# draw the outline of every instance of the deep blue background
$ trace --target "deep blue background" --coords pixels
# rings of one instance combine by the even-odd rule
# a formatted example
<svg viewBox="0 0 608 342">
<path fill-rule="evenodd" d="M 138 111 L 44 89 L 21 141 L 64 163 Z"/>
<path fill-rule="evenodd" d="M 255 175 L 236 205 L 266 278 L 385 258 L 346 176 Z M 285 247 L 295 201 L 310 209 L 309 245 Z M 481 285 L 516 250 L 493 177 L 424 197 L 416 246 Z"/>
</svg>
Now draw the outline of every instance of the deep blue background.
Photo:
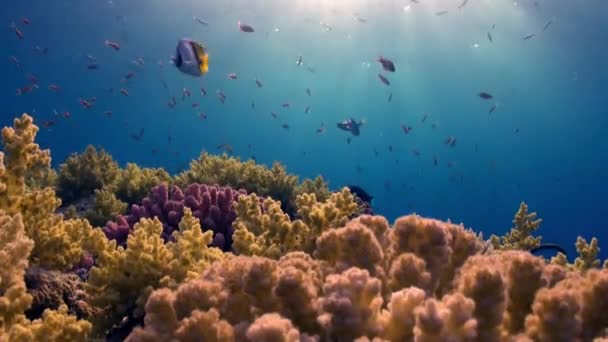
<svg viewBox="0 0 608 342">
<path fill-rule="evenodd" d="M 40 132 L 38 142 L 52 150 L 54 166 L 89 144 L 105 147 L 121 164 L 130 161 L 147 166 L 163 166 L 176 173 L 203 150 L 215 153 L 217 144 L 230 143 L 236 155 L 269 164 L 278 159 L 303 178 L 322 174 L 334 188 L 356 182 L 375 196 L 375 209 L 390 219 L 412 212 L 462 223 L 487 235 L 507 232 L 520 201 L 526 201 L 544 220 L 540 231 L 546 241 L 561 243 L 573 254 L 576 235 L 600 238 L 600 245 L 608 243 L 605 214 L 608 185 L 607 139 L 608 117 L 608 3 L 604 1 L 471 1 L 458 11 L 458 1 L 426 0 L 417 5 L 409 1 L 326 0 L 140 1 L 30 1 L 7 2 L 0 13 L 2 55 L 0 59 L 0 123 L 7 126 L 15 115 L 28 111 L 39 121 L 53 119 L 52 111 L 71 111 L 72 117 Z M 192 37 L 206 44 L 211 58 L 210 72 L 199 80 L 180 73 L 167 63 L 180 37 Z M 336 129 L 335 122 L 351 117 L 367 120 L 360 136 L 347 145 L 347 133 Z M 384 73 L 392 82 L 389 88 L 378 81 L 378 54 L 395 60 L 397 73 Z M 15 89 L 27 85 L 29 72 L 40 78 L 40 90 L 16 97 Z M 499 106 L 491 116 L 487 112 L 492 103 L 476 97 L 481 90 L 493 93 Z M 137 75 L 126 84 L 130 97 L 120 96 L 121 80 L 131 70 Z M 99 71 L 86 70 L 86 53 L 95 56 L 101 65 Z M 95 107 L 87 111 L 78 104 L 78 98 L 98 97 Z M 254 25 L 254 34 L 238 32 L 237 20 Z M 103 45 L 106 39 L 121 42 L 121 51 L 114 51 Z M 13 20 L 26 36 L 19 41 L 10 26 Z M 129 136 L 145 127 L 143 142 L 134 142 Z M 450 135 L 458 139 L 452 150 L 442 143 Z M 228 98 L 222 106 L 214 93 L 221 88 Z M 193 91 L 191 99 L 180 100 L 184 86 Z M 165 105 L 172 95 L 177 98 L 178 106 L 172 110 Z M 57 95 L 47 90 L 51 82 L 63 88 Z M 36 45 L 50 49 L 45 57 L 33 50 Z M 193 15 L 209 21 L 208 28 L 195 23 Z M 10 55 L 19 58 L 22 67 L 18 70 L 9 60 Z M 401 123 L 414 127 L 409 135 L 402 134 Z M 314 132 L 323 122 L 328 130 L 321 136 Z M 145 59 L 144 67 L 132 64 L 138 56 Z M 239 80 L 228 80 L 226 73 L 237 72 Z M 265 85 L 259 90 L 253 81 L 257 76 Z M 305 65 L 298 68 L 295 62 L 301 54 Z M 197 117 L 200 109 L 209 117 L 206 121 Z M 200 86 L 207 88 L 207 97 L 200 96 Z M 431 114 L 424 124 L 420 122 L 423 113 Z M 537 32 L 534 38 L 524 41 L 523 36 Z M 30 18 L 31 25 L 22 24 L 21 17 Z M 434 15 L 439 10 L 449 10 L 445 16 Z M 439 167 L 433 167 L 433 155 L 437 155 Z M 279 112 L 279 119 L 272 119 L 270 111 Z M 304 88 L 310 88 L 313 96 L 307 98 Z M 280 127 L 284 122 L 290 125 L 289 132 Z M 490 30 L 495 42 L 486 40 Z M 355 21 L 355 13 L 367 22 Z M 325 31 L 322 21 L 333 27 Z M 112 110 L 111 119 L 102 112 Z M 549 19 L 553 24 L 542 32 Z M 303 114 L 308 104 L 312 113 Z M 280 107 L 289 101 L 291 109 Z M 411 150 L 421 151 L 418 159 Z M 202 109 L 191 108 L 196 101 Z"/>
</svg>

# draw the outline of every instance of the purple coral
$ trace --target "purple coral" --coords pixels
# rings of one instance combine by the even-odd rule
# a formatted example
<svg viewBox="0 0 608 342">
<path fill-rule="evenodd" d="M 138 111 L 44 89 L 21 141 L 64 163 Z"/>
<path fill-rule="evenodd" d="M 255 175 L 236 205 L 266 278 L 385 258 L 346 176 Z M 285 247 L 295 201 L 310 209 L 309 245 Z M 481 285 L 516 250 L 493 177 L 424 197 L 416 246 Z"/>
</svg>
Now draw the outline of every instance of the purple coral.
<svg viewBox="0 0 608 342">
<path fill-rule="evenodd" d="M 204 231 L 212 230 L 214 234 L 212 245 L 226 251 L 231 249 L 233 229 L 232 224 L 236 218 L 236 214 L 233 208 L 233 202 L 237 200 L 240 195 L 247 195 L 245 190 L 235 190 L 229 187 L 221 187 L 217 185 L 210 186 L 196 183 L 188 185 L 183 192 L 178 186 L 169 186 L 164 183 L 153 188 L 149 196 L 143 199 L 141 205 L 133 204 L 129 215 L 117 217 L 115 221 L 108 222 L 103 230 L 108 238 L 117 240 L 120 245 L 125 243 L 129 232 L 140 219 L 157 217 L 163 224 L 163 239 L 169 240 L 173 231 L 177 230 L 183 214 L 184 206 L 191 209 L 194 216 L 198 218 Z"/>
</svg>

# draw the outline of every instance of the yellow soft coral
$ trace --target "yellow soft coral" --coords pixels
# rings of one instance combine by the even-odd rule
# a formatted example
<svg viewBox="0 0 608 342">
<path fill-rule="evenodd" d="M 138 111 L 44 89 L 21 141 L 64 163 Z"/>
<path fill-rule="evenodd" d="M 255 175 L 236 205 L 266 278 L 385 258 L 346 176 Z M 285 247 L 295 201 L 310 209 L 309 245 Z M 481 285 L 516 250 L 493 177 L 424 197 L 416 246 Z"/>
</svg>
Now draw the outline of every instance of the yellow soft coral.
<svg viewBox="0 0 608 342">
<path fill-rule="evenodd" d="M 536 219 L 537 215 L 536 212 L 528 213 L 528 207 L 526 203 L 522 202 L 518 211 L 513 220 L 514 227 L 505 235 L 501 237 L 492 235 L 490 240 L 494 248 L 505 250 L 514 249 L 529 250 L 540 245 L 542 237 L 535 237 L 531 234 L 538 229 L 542 221 L 541 219 Z"/>
<path fill-rule="evenodd" d="M 560 252 L 555 257 L 551 258 L 551 263 L 557 265 L 563 266 L 569 269 L 584 272 L 590 269 L 599 268 L 602 262 L 597 257 L 600 251 L 598 240 L 594 236 L 589 243 L 582 237 L 578 235 L 575 245 L 579 255 L 575 260 L 573 264 L 568 263 L 568 260 L 566 255 Z M 608 258 L 605 262 L 604 267 L 608 264 Z"/>
<path fill-rule="evenodd" d="M 192 183 L 228 185 L 236 189 L 244 189 L 249 193 L 254 193 L 260 196 L 269 197 L 279 202 L 283 211 L 292 217 L 296 214 L 296 195 L 310 192 L 316 194 L 318 200 L 324 201 L 329 194 L 326 184 L 322 177 L 318 177 L 313 180 L 306 180 L 298 186 L 298 177 L 288 173 L 283 165 L 276 162 L 269 168 L 252 160 L 244 161 L 227 155 L 213 156 L 203 152 L 198 159 L 191 162 L 189 170 L 183 172 L 175 177 L 175 184 L 184 187 Z"/>
<path fill-rule="evenodd" d="M 0 178 L 0 182 L 5 184 L 0 190 L 0 210 L 4 210 L 8 214 L 22 213 L 26 235 L 34 240 L 35 245 L 30 258 L 33 263 L 48 268 L 64 269 L 71 266 L 79 259 L 83 252 L 81 245 L 83 236 L 89 235 L 90 226 L 81 221 L 63 221 L 61 216 L 55 214 L 55 210 L 61 205 L 61 201 L 57 198 L 52 188 L 39 189 L 36 187 L 26 188 L 26 178 L 42 176 L 43 171 L 48 169 L 50 162 L 50 154 L 48 150 L 41 150 L 34 142 L 38 129 L 29 115 L 25 114 L 20 118 L 14 120 L 14 128 L 7 127 L 2 130 L 4 148 L 7 154 L 6 163 L 6 171 Z"/>
<path fill-rule="evenodd" d="M 126 210 L 128 205 L 117 198 L 114 193 L 106 189 L 96 189 L 94 192 L 94 204 L 93 208 L 86 211 L 84 215 L 90 223 L 96 226 L 101 226 L 105 224 L 110 220 L 113 219 L 118 215 L 123 214 Z"/>
<path fill-rule="evenodd" d="M 93 326 L 87 321 L 83 320 L 79 320 L 74 316 L 68 314 L 68 306 L 62 305 L 56 310 L 45 310 L 42 315 L 42 318 L 33 321 L 18 325 L 14 327 L 9 336 L 9 341 L 40 341 L 59 342 L 68 341 L 72 342 L 83 341 L 87 341 Z"/>
<path fill-rule="evenodd" d="M 319 202 L 314 194 L 303 194 L 297 197 L 296 202 L 298 210 L 298 215 L 301 219 L 309 228 L 310 232 L 306 241 L 304 242 L 306 250 L 309 251 L 314 248 L 314 242 L 323 232 L 329 228 L 342 227 L 349 221 L 349 217 L 358 209 L 355 198 L 346 186 L 340 192 L 332 193 L 327 201 Z"/>
<path fill-rule="evenodd" d="M 282 211 L 279 202 L 268 198 L 263 201 L 264 213 L 259 204 L 260 199 L 254 194 L 246 196 L 240 196 L 234 207 L 238 219 L 233 223 L 235 230 L 233 237 L 233 249 L 237 254 L 266 256 L 276 259 L 290 251 L 302 249 L 303 237 L 309 234 L 308 227 L 298 220 L 292 222 L 287 214 Z"/>
<path fill-rule="evenodd" d="M 142 168 L 133 163 L 128 163 L 125 169 L 121 169 L 116 180 L 108 187 L 115 193 L 116 197 L 122 201 L 129 203 L 134 203 L 139 201 L 147 195 L 153 187 L 164 182 L 168 182 L 171 180 L 171 176 L 163 169 L 157 168 Z"/>
<path fill-rule="evenodd" d="M 32 117 L 24 113 L 22 117 L 14 120 L 14 127 L 6 127 L 2 129 L 2 140 L 6 157 L 6 171 L 0 178 L 0 183 L 6 184 L 0 191 L 0 209 L 11 215 L 21 211 L 21 204 L 22 198 L 26 191 L 26 174 L 31 174 L 36 175 L 46 169 L 50 163 L 50 154 L 49 150 L 41 150 L 38 144 L 34 143 L 35 137 L 38 131 L 38 127 L 34 125 Z"/>
<path fill-rule="evenodd" d="M 60 165 L 60 170 L 57 182 L 57 189 L 58 194 L 65 202 L 70 203 L 81 198 L 91 195 L 95 189 L 99 189 L 106 185 L 111 184 L 117 177 L 119 173 L 119 169 L 118 165 L 107 152 L 102 149 L 98 150 L 90 144 L 82 154 L 71 154 L 64 163 Z"/>
<path fill-rule="evenodd" d="M 301 194 L 297 199 L 299 219 L 292 221 L 287 214 L 282 211 L 279 202 L 268 198 L 263 201 L 260 208 L 260 199 L 254 194 L 240 197 L 234 207 L 237 218 L 233 225 L 235 228 L 233 248 L 238 254 L 266 256 L 276 259 L 290 251 L 302 250 L 311 253 L 315 247 L 315 241 L 323 232 L 332 227 L 340 227 L 348 222 L 348 217 L 358 209 L 352 194 L 345 187 L 341 192 L 332 194 L 325 202 L 317 202 L 314 194 Z"/>
<path fill-rule="evenodd" d="M 96 327 L 107 330 L 126 316 L 131 319 L 143 316 L 143 306 L 148 296 L 154 288 L 165 286 L 174 286 L 202 271 L 207 264 L 215 260 L 223 259 L 220 249 L 207 247 L 212 238 L 211 232 L 202 233 L 198 220 L 192 216 L 190 209 L 185 208 L 179 231 L 174 232 L 175 242 L 165 244 L 161 236 L 163 228 L 162 223 L 157 219 L 143 219 L 135 225 L 133 232 L 128 238 L 126 249 L 112 241 L 106 246 L 89 247 L 93 249 L 105 249 L 100 255 L 90 273 L 87 290 L 91 304 L 102 311 L 96 318 Z"/>
<path fill-rule="evenodd" d="M 177 185 L 184 186 L 193 183 L 228 185 L 236 189 L 243 189 L 261 196 L 268 196 L 281 202 L 283 210 L 290 211 L 292 209 L 299 177 L 287 173 L 284 167 L 276 161 L 271 168 L 257 164 L 253 160 L 243 161 L 237 158 L 230 157 L 226 154 L 219 156 L 213 156 L 203 152 L 198 159 L 191 162 L 190 169 L 176 176 L 175 181 Z"/>
<path fill-rule="evenodd" d="M 0 270 L 0 341 L 31 341 L 86 341 L 91 329 L 91 324 L 68 314 L 68 309 L 65 305 L 56 310 L 45 310 L 41 319 L 30 321 L 25 317 L 24 313 L 30 306 L 32 302 L 32 296 L 26 292 L 26 285 L 24 279 L 24 274 L 28 264 L 28 257 L 33 248 L 33 241 L 25 236 L 25 232 L 20 213 L 12 217 L 0 212 Z M 0 152 L 0 162 L 3 157 Z"/>
<path fill-rule="evenodd" d="M 28 265 L 28 257 L 33 247 L 33 241 L 25 236 L 24 228 L 20 213 L 12 217 L 0 212 L 0 266 L 0 308 L 0 340 L 2 340 L 2 336 L 8 333 L 14 324 L 25 321 L 24 311 L 30 307 L 33 298 L 27 293 L 24 279 L 25 270 Z M 3 156 L 0 152 L 0 162 Z"/>
<path fill-rule="evenodd" d="M 96 266 L 91 269 L 87 288 L 90 298 L 90 303 L 102 311 L 96 318 L 98 328 L 108 329 L 115 323 L 120 322 L 123 317 L 133 313 L 134 317 L 141 316 L 145 300 L 151 291 L 151 287 L 157 286 L 161 278 L 169 274 L 171 270 L 169 266 L 173 256 L 161 237 L 162 223 L 157 219 L 143 219 L 135 225 L 133 233 L 128 237 L 126 250 L 122 247 L 116 247 L 114 240 L 110 244 L 108 250 L 102 253 L 96 261 Z"/>
<path fill-rule="evenodd" d="M 591 268 L 598 268 L 600 265 L 600 261 L 597 257 L 600 251 L 597 238 L 592 238 L 590 244 L 583 238 L 579 235 L 576 242 L 576 248 L 579 255 L 575 260 L 574 267 L 580 271 L 585 271 Z"/>
<path fill-rule="evenodd" d="M 209 264 L 215 261 L 220 260 L 226 257 L 220 249 L 207 247 L 211 244 L 213 237 L 213 231 L 209 230 L 203 234 L 199 219 L 194 217 L 190 208 L 184 207 L 184 214 L 179 225 L 179 231 L 174 231 L 172 235 L 175 241 L 167 244 L 173 255 L 173 259 L 169 265 L 172 271 L 171 277 L 177 284 L 187 279 L 192 279 L 199 275 Z"/>
</svg>

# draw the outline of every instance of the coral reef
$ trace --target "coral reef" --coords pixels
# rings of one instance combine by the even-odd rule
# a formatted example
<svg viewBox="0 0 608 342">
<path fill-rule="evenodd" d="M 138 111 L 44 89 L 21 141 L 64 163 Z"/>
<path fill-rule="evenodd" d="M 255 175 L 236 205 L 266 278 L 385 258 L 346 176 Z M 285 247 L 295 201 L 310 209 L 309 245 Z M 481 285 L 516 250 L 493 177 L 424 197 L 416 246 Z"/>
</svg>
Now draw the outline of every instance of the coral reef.
<svg viewBox="0 0 608 342">
<path fill-rule="evenodd" d="M 118 171 L 119 180 L 91 184 L 89 176 L 103 169 L 100 159 L 114 166 L 103 154 L 92 150 L 66 164 L 81 165 L 86 158 L 97 159 L 82 178 L 65 165 L 63 185 L 71 177 L 74 185 L 85 184 L 72 199 L 98 197 L 97 210 L 88 213 L 95 224 L 125 209 L 121 201 L 136 201 L 150 188 L 149 196 L 101 230 L 70 209 L 71 220 L 56 212 L 61 203 L 50 186 L 50 154 L 34 143 L 37 129 L 30 116 L 24 115 L 2 131 L 4 148 L 0 155 L 0 282 L 0 341 L 83 341 L 90 340 L 165 341 L 545 341 L 599 341 L 608 339 L 608 269 L 600 269 L 598 239 L 576 241 L 579 257 L 570 265 L 562 254 L 549 262 L 528 252 L 541 241 L 530 234 L 541 224 L 523 202 L 514 220 L 514 228 L 502 238 L 493 237 L 493 249 L 465 226 L 414 215 L 400 217 L 391 225 L 383 216 L 355 215 L 361 207 L 348 188 L 329 194 L 322 180 L 298 181 L 279 169 L 272 176 L 253 163 L 206 155 L 179 177 L 183 181 L 198 177 L 204 181 L 216 180 L 211 172 L 224 173 L 218 179 L 257 183 L 252 188 L 266 190 L 265 196 L 216 185 L 182 184 L 183 189 L 165 182 L 151 187 L 154 182 L 167 180 L 162 170 L 140 169 L 134 165 Z M 283 191 L 291 205 L 289 214 L 279 200 L 271 195 Z M 230 170 L 213 169 L 227 166 Z"/>
<path fill-rule="evenodd" d="M 163 238 L 168 239 L 177 228 L 185 208 L 190 208 L 195 217 L 199 219 L 201 225 L 205 231 L 209 230 L 213 232 L 213 245 L 227 251 L 231 250 L 233 230 L 232 224 L 237 217 L 232 204 L 241 196 L 247 193 L 243 190 L 237 191 L 229 187 L 209 186 L 202 184 L 190 184 L 183 191 L 175 185 L 171 186 L 164 183 L 153 188 L 149 196 L 143 199 L 141 205 L 134 204 L 131 208 L 129 215 L 119 217 L 113 222 L 108 222 L 104 228 L 106 235 L 111 239 L 117 240 L 119 244 L 124 244 L 131 229 L 142 218 L 157 218 L 163 223 Z"/>
<path fill-rule="evenodd" d="M 151 316 L 170 315 L 171 328 L 156 319 L 135 330 L 130 338 L 137 340 L 145 336 L 149 339 L 175 338 L 180 328 L 204 314 L 213 313 L 214 321 L 222 322 L 230 340 L 247 341 L 254 336 L 251 329 L 261 322 L 282 342 L 296 337 L 331 341 L 373 340 L 406 341 L 441 341 L 454 339 L 461 341 L 496 341 L 519 337 L 542 341 L 565 340 L 588 340 L 603 335 L 608 323 L 602 315 L 608 304 L 602 296 L 608 294 L 608 270 L 590 270 L 585 276 L 561 266 L 547 264 L 545 260 L 523 251 L 508 251 L 485 255 L 480 254 L 481 246 L 474 233 L 458 225 L 411 215 L 397 220 L 391 230 L 381 217 L 363 216 L 341 227 L 325 231 L 317 240 L 313 257 L 304 252 L 290 252 L 276 261 L 262 257 L 233 257 L 211 265 L 199 277 L 183 284 L 173 291 L 161 290 L 153 293 L 146 308 Z M 291 291 L 285 291 L 282 278 L 289 282 Z M 163 298 L 162 306 L 152 298 Z M 553 319 L 564 325 L 552 325 Z M 205 338 L 200 331 L 196 337 Z"/>
</svg>

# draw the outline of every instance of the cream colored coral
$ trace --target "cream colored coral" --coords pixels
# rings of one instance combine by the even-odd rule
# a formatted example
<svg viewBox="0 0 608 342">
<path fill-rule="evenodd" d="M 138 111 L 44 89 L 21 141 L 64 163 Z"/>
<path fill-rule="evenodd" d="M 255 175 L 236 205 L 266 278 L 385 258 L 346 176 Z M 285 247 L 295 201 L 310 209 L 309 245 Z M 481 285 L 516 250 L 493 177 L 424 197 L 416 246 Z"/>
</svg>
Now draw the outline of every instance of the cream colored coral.
<svg viewBox="0 0 608 342">
<path fill-rule="evenodd" d="M 351 221 L 341 228 L 333 229 L 323 232 L 316 242 L 316 249 L 313 255 L 316 259 L 324 261 L 327 266 L 333 269 L 330 273 L 339 273 L 351 267 L 356 267 L 367 270 L 373 276 L 384 276 L 384 270 L 380 265 L 383 263 L 384 253 L 372 230 L 361 224 L 357 221 Z"/>
<path fill-rule="evenodd" d="M 300 342 L 300 333 L 297 328 L 294 328 L 290 320 L 283 317 L 276 313 L 269 313 L 261 316 L 254 321 L 247 329 L 246 334 L 248 341 L 253 342 Z"/>
<path fill-rule="evenodd" d="M 130 342 L 143 342 L 170 341 L 193 342 L 198 341 L 221 342 L 230 342 L 234 341 L 234 332 L 232 326 L 225 321 L 220 319 L 218 311 L 215 309 L 204 311 L 196 309 L 188 317 L 180 317 L 174 308 L 175 296 L 169 289 L 162 289 L 152 293 L 146 305 L 145 328 L 136 328 L 125 341 Z"/>
<path fill-rule="evenodd" d="M 452 238 L 444 222 L 436 220 L 424 218 L 416 215 L 409 215 L 397 219 L 391 232 L 391 254 L 396 256 L 402 253 L 412 253 L 425 261 L 427 269 L 431 276 L 430 284 L 429 286 L 432 294 L 439 285 L 439 281 L 442 273 L 449 264 L 451 256 L 453 252 L 450 246 Z"/>
<path fill-rule="evenodd" d="M 370 276 L 367 271 L 353 267 L 339 274 L 333 274 L 328 276 L 323 287 L 323 295 L 320 299 L 320 313 L 317 320 L 330 338 L 341 341 L 345 341 L 364 336 L 377 336 L 381 330 L 378 320 L 383 300 L 381 296 L 381 284 L 379 280 Z"/>
<path fill-rule="evenodd" d="M 526 334 L 536 341 L 579 341 L 578 337 L 581 331 L 581 319 L 576 313 L 581 309 L 573 290 L 557 286 L 550 289 L 544 288 L 538 291 L 532 307 L 532 313 L 525 319 Z"/>
<path fill-rule="evenodd" d="M 416 324 L 416 320 L 415 309 L 424 303 L 426 295 L 424 291 L 416 287 L 409 287 L 392 293 L 386 310 L 383 310 L 381 315 L 378 320 L 382 330 L 381 336 L 386 339 L 392 341 L 412 341 L 414 337 L 414 328 Z"/>
<path fill-rule="evenodd" d="M 477 322 L 473 315 L 475 304 L 473 301 L 460 294 L 457 293 L 452 295 L 447 295 L 440 301 L 433 298 L 426 300 L 424 304 L 416 308 L 416 325 L 414 329 L 414 341 L 419 342 L 450 341 L 466 342 L 464 341 L 477 341 Z"/>
<path fill-rule="evenodd" d="M 475 302 L 474 316 L 477 321 L 477 332 L 478 338 L 482 341 L 496 341 L 500 340 L 502 322 L 506 305 L 506 283 L 499 267 L 500 263 L 496 257 L 480 256 L 470 257 L 459 271 L 459 275 L 456 279 L 456 290 Z"/>
</svg>

